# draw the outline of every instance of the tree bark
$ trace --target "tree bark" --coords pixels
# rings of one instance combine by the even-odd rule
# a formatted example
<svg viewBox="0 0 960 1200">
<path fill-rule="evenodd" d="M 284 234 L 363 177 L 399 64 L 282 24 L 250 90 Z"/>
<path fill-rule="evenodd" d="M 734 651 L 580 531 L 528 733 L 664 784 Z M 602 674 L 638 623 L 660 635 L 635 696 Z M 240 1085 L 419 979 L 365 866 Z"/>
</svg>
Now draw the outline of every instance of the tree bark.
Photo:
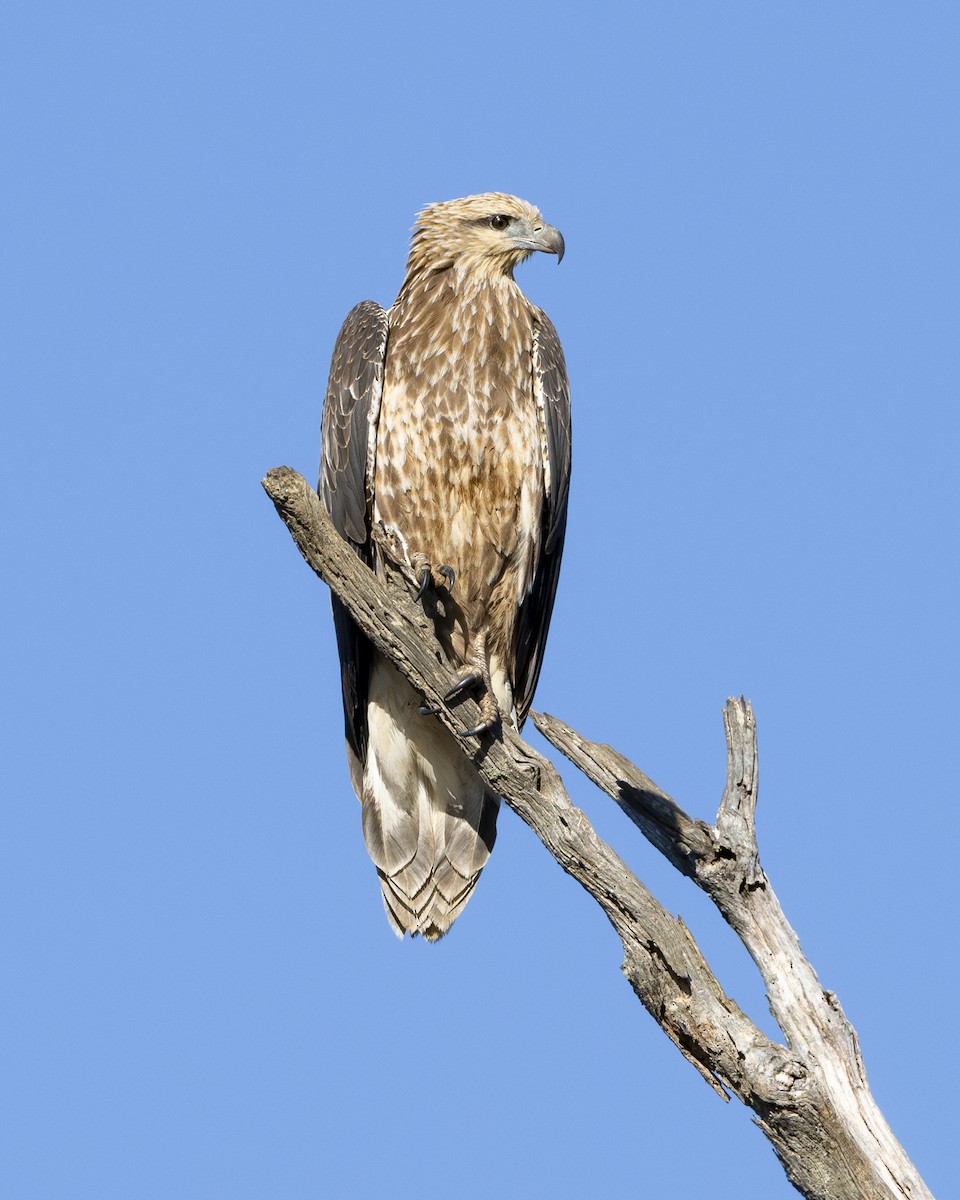
<svg viewBox="0 0 960 1200">
<path fill-rule="evenodd" d="M 608 746 L 591 743 L 554 717 L 531 713 L 539 731 L 617 803 L 670 862 L 706 892 L 750 952 L 764 980 L 772 1014 L 783 1033 L 785 1045 L 769 1040 L 724 992 L 683 922 L 669 914 L 594 830 L 583 813 L 573 805 L 555 768 L 508 727 L 480 738 L 464 738 L 461 733 L 478 723 L 479 706 L 467 696 L 449 710 L 441 699 L 457 675 L 443 657 L 428 620 L 407 589 L 380 581 L 336 533 L 314 490 L 293 469 L 282 467 L 270 470 L 262 483 L 308 564 L 336 593 L 361 629 L 426 698 L 490 787 L 530 826 L 564 870 L 580 882 L 606 913 L 624 946 L 623 971 L 643 1005 L 710 1086 L 726 1100 L 730 1092 L 751 1108 L 796 1189 L 811 1200 L 933 1199 L 888 1126 L 869 1092 L 857 1038 L 835 995 L 821 987 L 760 865 L 754 823 L 758 779 L 756 729 L 749 702 L 730 699 L 723 713 L 728 755 L 726 784 L 715 824 L 692 819 L 639 769 Z"/>
</svg>

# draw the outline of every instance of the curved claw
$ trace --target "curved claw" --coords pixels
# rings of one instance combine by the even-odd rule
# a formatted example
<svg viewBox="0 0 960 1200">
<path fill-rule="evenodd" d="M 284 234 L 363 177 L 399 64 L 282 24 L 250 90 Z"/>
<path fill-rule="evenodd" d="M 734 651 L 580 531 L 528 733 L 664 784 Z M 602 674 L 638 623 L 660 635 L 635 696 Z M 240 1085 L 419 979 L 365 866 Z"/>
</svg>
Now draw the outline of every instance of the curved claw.
<svg viewBox="0 0 960 1200">
<path fill-rule="evenodd" d="M 438 573 L 443 576 L 446 581 L 447 591 L 452 593 L 455 582 L 455 573 L 452 567 L 447 565 L 443 565 L 438 568 Z"/>
<path fill-rule="evenodd" d="M 454 700 L 470 689 L 485 682 L 481 671 L 474 670 L 458 678 L 443 695 L 444 704 Z M 441 709 L 428 705 L 425 701 L 418 709 L 420 715 L 437 715 Z M 489 726 L 489 721 L 487 724 L 477 728 L 485 728 Z"/>
<path fill-rule="evenodd" d="M 463 738 L 469 737 L 478 736 L 489 731 L 492 728 L 493 722 L 482 722 L 474 727 L 464 731 L 461 735 Z"/>
<path fill-rule="evenodd" d="M 431 575 L 429 567 L 425 567 L 422 572 L 420 585 L 416 595 L 416 600 L 421 600 L 426 592 L 431 580 Z"/>
<path fill-rule="evenodd" d="M 473 671 L 459 679 L 445 692 L 443 697 L 444 701 L 448 702 L 454 699 L 468 689 L 482 682 L 483 678 L 479 671 Z"/>
</svg>

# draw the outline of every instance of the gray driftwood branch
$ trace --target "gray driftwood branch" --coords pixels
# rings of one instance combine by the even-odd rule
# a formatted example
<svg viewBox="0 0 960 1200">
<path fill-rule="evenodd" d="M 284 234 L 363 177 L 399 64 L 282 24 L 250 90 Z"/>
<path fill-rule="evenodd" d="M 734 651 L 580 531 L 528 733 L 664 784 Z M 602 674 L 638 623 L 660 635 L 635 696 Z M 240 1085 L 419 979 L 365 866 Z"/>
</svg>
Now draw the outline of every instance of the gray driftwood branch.
<svg viewBox="0 0 960 1200">
<path fill-rule="evenodd" d="M 313 488 L 290 467 L 270 470 L 262 483 L 308 564 L 340 598 L 362 630 L 430 702 L 486 782 L 530 826 L 560 865 L 593 896 L 613 925 L 624 947 L 623 970 L 639 999 L 686 1058 L 724 1100 L 730 1092 L 750 1107 L 797 1190 L 811 1200 L 933 1199 L 888 1127 L 868 1088 L 856 1034 L 834 994 L 822 989 L 760 866 L 754 824 L 757 789 L 756 728 L 749 703 L 730 699 L 723 712 L 728 755 L 726 784 L 715 824 L 692 819 L 644 774 L 610 747 L 589 742 L 556 718 L 531 714 L 541 732 L 625 811 L 657 849 L 707 893 L 746 946 L 763 976 L 772 1013 L 784 1035 L 785 1045 L 769 1040 L 724 992 L 683 922 L 669 914 L 594 830 L 583 813 L 573 805 L 554 766 L 510 729 L 479 739 L 460 736 L 478 722 L 478 706 L 468 697 L 448 711 L 441 699 L 456 675 L 443 659 L 427 618 L 406 588 L 380 582 L 335 532 Z"/>
</svg>

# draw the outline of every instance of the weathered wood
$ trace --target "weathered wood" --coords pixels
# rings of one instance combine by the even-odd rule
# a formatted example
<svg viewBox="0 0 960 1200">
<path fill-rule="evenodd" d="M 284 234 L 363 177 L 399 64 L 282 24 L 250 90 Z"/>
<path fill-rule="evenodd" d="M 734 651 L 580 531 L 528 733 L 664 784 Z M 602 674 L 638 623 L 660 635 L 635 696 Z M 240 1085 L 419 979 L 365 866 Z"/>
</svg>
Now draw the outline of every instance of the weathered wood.
<svg viewBox="0 0 960 1200">
<path fill-rule="evenodd" d="M 758 782 L 756 730 L 752 707 L 742 699 L 728 701 L 723 713 L 727 747 L 727 778 L 715 825 L 691 819 L 682 808 L 630 762 L 609 746 L 590 742 L 561 721 L 546 714 L 531 714 L 539 730 L 599 787 L 612 797 L 658 849 L 707 893 L 745 945 L 763 977 L 772 1014 L 797 1058 L 816 1074 L 820 1088 L 868 1169 L 858 1169 L 862 1196 L 924 1196 L 929 1194 L 877 1107 L 868 1086 L 855 1030 L 846 1018 L 835 994 L 822 988 L 761 867 L 754 823 Z M 782 1116 L 771 1112 L 764 1120 L 777 1121 Z M 795 1184 L 793 1165 L 783 1162 Z"/>
<path fill-rule="evenodd" d="M 593 896 L 615 927 L 624 948 L 623 970 L 640 1000 L 682 1053 L 723 1098 L 730 1091 L 752 1109 L 796 1189 L 811 1200 L 875 1200 L 881 1198 L 933 1199 L 884 1121 L 869 1092 L 855 1034 L 833 994 L 822 990 L 760 866 L 754 827 L 757 781 L 756 733 L 750 704 L 730 699 L 723 714 L 727 743 L 727 780 L 715 825 L 692 819 L 635 766 L 609 747 L 590 743 L 554 717 L 532 714 L 539 730 L 618 803 L 662 854 L 706 891 L 747 946 L 765 980 L 772 1012 L 785 1036 L 786 1046 L 770 1041 L 727 997 L 683 923 L 666 912 L 571 802 L 556 769 L 509 728 L 479 739 L 461 737 L 478 720 L 478 705 L 466 697 L 450 711 L 441 702 L 456 673 L 445 662 L 421 608 L 402 586 L 387 586 L 375 577 L 335 532 L 313 489 L 291 468 L 271 469 L 262 483 L 309 565 L 336 593 L 367 636 L 425 696 L 487 782 L 534 831 L 561 866 Z"/>
</svg>

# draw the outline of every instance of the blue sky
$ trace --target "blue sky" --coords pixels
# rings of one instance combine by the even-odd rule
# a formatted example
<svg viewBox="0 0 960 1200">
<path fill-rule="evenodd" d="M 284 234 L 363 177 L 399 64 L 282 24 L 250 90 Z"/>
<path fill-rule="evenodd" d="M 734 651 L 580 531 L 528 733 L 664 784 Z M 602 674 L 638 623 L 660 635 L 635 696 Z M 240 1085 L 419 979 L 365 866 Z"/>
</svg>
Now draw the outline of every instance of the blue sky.
<svg viewBox="0 0 960 1200">
<path fill-rule="evenodd" d="M 316 478 L 321 395 L 336 329 L 355 301 L 396 295 L 414 213 L 427 202 L 495 188 L 531 199 L 567 238 L 563 266 L 538 255 L 518 278 L 555 321 L 566 350 L 574 402 L 574 476 L 564 572 L 536 705 L 624 751 L 694 814 L 712 819 L 724 780 L 721 704 L 731 692 L 752 697 L 760 726 L 762 861 L 825 986 L 835 989 L 859 1032 L 875 1097 L 936 1194 L 955 1173 L 940 1013 L 954 998 L 957 909 L 948 850 L 957 736 L 957 553 L 960 12 L 953 4 L 600 3 L 592 9 L 424 4 L 56 4 L 9 5 L 0 38 L 3 109 L 3 415 L 6 590 L 3 893 L 3 1195 L 20 1198 L 571 1196 L 794 1196 L 745 1111 L 718 1102 L 631 996 L 607 922 L 510 812 L 503 815 L 494 859 L 454 933 L 437 947 L 396 943 L 385 924 L 343 758 L 335 650 L 325 590 L 307 571 L 258 486 L 265 469 L 284 462 Z M 610 802 L 566 769 L 571 794 L 669 909 L 683 915 L 732 996 L 770 1030 L 762 989 L 746 956 L 701 895 L 660 861 Z"/>
</svg>

